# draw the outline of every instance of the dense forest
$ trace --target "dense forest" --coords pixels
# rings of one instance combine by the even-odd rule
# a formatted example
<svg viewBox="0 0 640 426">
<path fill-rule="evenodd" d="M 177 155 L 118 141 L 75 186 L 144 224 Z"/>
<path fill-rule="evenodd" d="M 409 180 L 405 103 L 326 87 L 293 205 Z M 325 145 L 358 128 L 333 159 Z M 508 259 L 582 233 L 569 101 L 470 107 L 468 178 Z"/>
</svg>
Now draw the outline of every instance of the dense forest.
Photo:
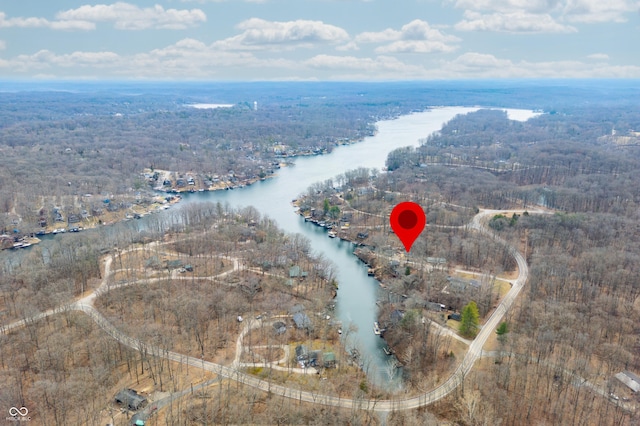
<svg viewBox="0 0 640 426">
<path fill-rule="evenodd" d="M 444 345 L 416 321 L 436 300 L 457 312 L 474 300 L 482 318 L 491 312 L 498 297 L 496 287 L 478 283 L 478 288 L 455 293 L 443 290 L 458 269 L 475 271 L 485 277 L 508 276 L 515 266 L 504 241 L 524 253 L 531 269 L 523 297 L 507 315 L 502 335 L 493 344 L 494 351 L 469 375 L 461 392 L 436 405 L 436 413 L 465 424 L 635 424 L 638 415 L 622 402 L 636 397 L 613 376 L 623 371 L 640 372 L 639 340 L 640 290 L 637 280 L 640 248 L 637 243 L 640 200 L 637 183 L 640 155 L 638 145 L 618 142 L 616 134 L 634 135 L 640 126 L 640 109 L 626 105 L 576 107 L 523 122 L 509 120 L 503 111 L 483 110 L 455 118 L 416 148 L 400 148 L 389 154 L 386 174 L 360 168 L 310 188 L 303 196 L 303 208 L 336 208 L 335 218 L 346 215 L 358 231 L 340 231 L 344 237 L 363 245 L 356 252 L 374 268 L 390 294 L 403 294 L 402 298 L 382 294 L 379 320 L 390 328 L 384 336 L 404 362 L 405 379 L 418 388 L 440 370 L 444 357 L 432 349 Z M 384 263 L 400 245 L 386 230 L 385 217 L 377 213 L 390 211 L 395 202 L 414 200 L 424 207 L 429 227 L 415 243 L 409 260 Z M 515 210 L 520 213 L 494 214 L 486 224 L 501 240 L 487 238 L 464 226 L 479 209 Z M 577 384 L 576 377 L 601 389 L 602 394 Z M 401 322 L 394 322 L 391 315 L 401 309 L 406 314 Z M 423 266 L 436 261 L 436 268 Z M 547 214 L 528 214 L 540 210 Z M 438 259 L 447 264 L 437 266 Z"/>
<path fill-rule="evenodd" d="M 483 109 L 453 119 L 415 148 L 401 148 L 389 153 L 385 170 L 353 170 L 309 188 L 299 207 L 345 229 L 340 236 L 358 243 L 357 256 L 368 263 L 381 283 L 379 316 L 387 342 L 401 364 L 408 396 L 436 387 L 457 367 L 469 345 L 435 330 L 457 326 L 440 309 L 460 313 L 474 301 L 482 321 L 490 315 L 517 272 L 513 249 L 523 253 L 530 267 L 527 283 L 473 369 L 451 395 L 428 407 L 381 415 L 362 409 L 343 410 L 287 399 L 205 372 L 204 362 L 249 363 L 282 356 L 259 348 L 234 360 L 231 349 L 242 347 L 240 312 L 257 320 L 264 313 L 287 316 L 296 304 L 309 311 L 314 330 L 291 330 L 289 345 L 321 345 L 336 352 L 339 368 L 322 370 L 326 380 L 308 381 L 254 367 L 246 370 L 254 376 L 312 391 L 345 397 L 380 399 L 339 343 L 349 331 L 330 322 L 331 298 L 336 289 L 332 267 L 303 237 L 286 235 L 251 207 L 239 210 L 220 205 L 199 205 L 172 216 L 157 216 L 101 227 L 94 231 L 58 236 L 17 256 L 1 251 L 0 290 L 0 377 L 2 406 L 32 406 L 34 418 L 48 424 L 129 423 L 111 399 L 118 388 L 136 385 L 166 393 L 211 383 L 209 390 L 172 403 L 153 421 L 171 424 L 251 423 L 272 424 L 545 424 L 600 424 L 631 425 L 638 422 L 637 397 L 613 377 L 624 370 L 640 374 L 640 288 L 638 282 L 640 199 L 636 176 L 640 166 L 640 91 L 634 84 L 603 81 L 576 82 L 552 81 L 542 83 L 466 82 L 368 84 L 324 83 L 187 84 L 79 83 L 1 84 L 0 105 L 0 231 L 12 234 L 15 227 L 36 231 L 40 217 L 58 209 L 67 215 L 85 207 L 78 204 L 79 196 L 101 205 L 106 197 L 123 204 L 155 194 L 143 172 L 147 168 L 203 175 L 257 176 L 282 159 L 284 145 L 289 159 L 316 149 L 327 154 L 339 143 L 354 143 L 375 132 L 375 122 L 437 105 L 535 108 L 544 114 L 524 122 L 509 120 L 502 110 Z M 428 225 L 407 257 L 388 226 L 388 213 L 395 202 L 413 200 L 424 206 Z M 287 342 L 270 326 L 245 334 L 257 346 L 283 345 Z M 139 343 L 132 347 L 110 339 L 96 318 L 109 322 Z M 469 224 L 482 209 L 511 210 L 489 216 L 484 224 L 493 234 L 480 234 Z M 162 358 L 171 349 L 202 360 L 202 369 Z M 95 308 L 70 305 L 106 283 L 117 287 L 96 295 Z M 199 109 L 188 106 L 197 103 L 231 104 L 229 108 Z M 464 274 L 483 277 L 463 289 Z M 39 321 L 36 314 L 62 306 Z M 309 273 L 289 278 L 296 267 Z M 295 356 L 283 369 L 298 368 Z M 114 265 L 113 275 L 104 275 L 109 261 Z M 19 320 L 25 323 L 5 331 L 4 327 Z"/>
</svg>

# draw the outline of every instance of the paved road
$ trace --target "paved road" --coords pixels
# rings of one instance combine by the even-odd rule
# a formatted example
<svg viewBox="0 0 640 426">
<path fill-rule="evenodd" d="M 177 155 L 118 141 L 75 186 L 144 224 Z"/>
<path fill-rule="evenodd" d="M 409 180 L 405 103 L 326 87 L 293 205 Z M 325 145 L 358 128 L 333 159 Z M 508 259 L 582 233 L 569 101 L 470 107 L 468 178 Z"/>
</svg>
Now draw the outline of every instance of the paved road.
<svg viewBox="0 0 640 426">
<path fill-rule="evenodd" d="M 150 345 L 122 333 L 94 308 L 93 303 L 98 293 L 115 288 L 106 286 L 112 258 L 108 257 L 105 264 L 105 280 L 97 291 L 76 302 L 36 316 L 27 321 L 33 321 L 66 309 L 80 310 L 88 315 L 108 334 L 119 342 L 136 350 L 145 351 L 148 355 L 157 356 L 206 370 L 264 391 L 305 402 L 345 408 L 357 408 L 382 412 L 411 409 L 428 405 L 443 398 L 452 392 L 460 385 L 475 363 L 482 355 L 482 348 L 525 285 L 528 277 L 528 269 L 525 259 L 516 249 L 511 247 L 509 251 L 517 262 L 519 274 L 512 287 L 486 321 L 479 333 L 469 346 L 469 350 L 456 370 L 443 384 L 423 394 L 413 397 L 400 397 L 392 400 L 350 399 L 291 388 L 266 381 L 242 372 L 235 368 L 206 361 Z M 475 216 L 468 227 L 499 241 L 501 239 L 482 225 L 482 219 L 505 211 L 485 210 Z M 8 325 L 7 330 L 24 325 L 24 320 Z M 548 213 L 544 212 L 530 211 L 530 213 Z M 235 262 L 234 270 L 240 267 Z"/>
</svg>

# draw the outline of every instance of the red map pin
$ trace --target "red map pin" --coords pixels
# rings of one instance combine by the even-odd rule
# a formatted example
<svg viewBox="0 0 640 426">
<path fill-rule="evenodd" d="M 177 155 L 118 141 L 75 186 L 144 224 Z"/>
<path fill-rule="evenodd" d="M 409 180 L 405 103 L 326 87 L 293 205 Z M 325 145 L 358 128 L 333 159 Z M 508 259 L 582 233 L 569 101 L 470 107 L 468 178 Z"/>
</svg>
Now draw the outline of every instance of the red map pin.
<svg viewBox="0 0 640 426">
<path fill-rule="evenodd" d="M 423 230 L 426 224 L 426 218 L 422 207 L 416 203 L 412 202 L 402 202 L 395 206 L 390 215 L 390 224 L 394 232 L 399 238 L 403 244 L 408 253 L 412 245 Z"/>
</svg>

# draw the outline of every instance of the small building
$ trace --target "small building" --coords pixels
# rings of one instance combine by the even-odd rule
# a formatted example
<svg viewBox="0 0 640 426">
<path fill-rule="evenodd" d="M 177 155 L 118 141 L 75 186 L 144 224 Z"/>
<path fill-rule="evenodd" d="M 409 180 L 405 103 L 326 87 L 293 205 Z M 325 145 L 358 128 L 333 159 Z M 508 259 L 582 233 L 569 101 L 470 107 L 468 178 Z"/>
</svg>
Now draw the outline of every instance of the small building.
<svg viewBox="0 0 640 426">
<path fill-rule="evenodd" d="M 300 362 L 301 361 L 307 361 L 309 358 L 309 354 L 308 350 L 305 345 L 297 345 L 295 349 L 296 356 L 296 360 Z"/>
<path fill-rule="evenodd" d="M 425 306 L 424 304 L 425 309 L 436 312 L 439 312 L 443 310 L 445 306 L 442 304 L 435 302 L 425 302 Z"/>
<path fill-rule="evenodd" d="M 323 364 L 325 368 L 335 368 L 336 366 L 336 358 L 335 353 L 331 352 L 327 352 L 323 354 Z"/>
<path fill-rule="evenodd" d="M 308 272 L 303 271 L 298 265 L 293 265 L 289 270 L 289 277 L 292 278 L 296 278 L 298 277 L 302 278 L 308 276 Z"/>
<path fill-rule="evenodd" d="M 168 269 L 177 269 L 182 267 L 183 265 L 182 261 L 178 259 L 174 260 L 168 260 L 166 261 L 166 265 Z"/>
<path fill-rule="evenodd" d="M 293 320 L 297 329 L 305 329 L 309 330 L 312 328 L 310 319 L 309 318 L 304 312 L 298 312 L 293 315 Z"/>
<path fill-rule="evenodd" d="M 616 378 L 626 386 L 634 392 L 640 391 L 640 378 L 635 374 L 628 371 L 622 371 L 624 372 L 617 373 L 614 377 Z"/>
<path fill-rule="evenodd" d="M 276 335 L 281 335 L 285 333 L 286 331 L 286 325 L 284 322 L 278 321 L 273 324 L 273 327 L 275 331 Z"/>
<path fill-rule="evenodd" d="M 146 403 L 147 399 L 140 395 L 133 389 L 123 389 L 117 394 L 115 398 L 115 402 L 132 411 L 136 411 L 143 407 Z"/>
<path fill-rule="evenodd" d="M 396 309 L 390 315 L 390 319 L 393 324 L 396 324 L 401 321 L 404 317 L 404 312 L 400 310 Z"/>
</svg>

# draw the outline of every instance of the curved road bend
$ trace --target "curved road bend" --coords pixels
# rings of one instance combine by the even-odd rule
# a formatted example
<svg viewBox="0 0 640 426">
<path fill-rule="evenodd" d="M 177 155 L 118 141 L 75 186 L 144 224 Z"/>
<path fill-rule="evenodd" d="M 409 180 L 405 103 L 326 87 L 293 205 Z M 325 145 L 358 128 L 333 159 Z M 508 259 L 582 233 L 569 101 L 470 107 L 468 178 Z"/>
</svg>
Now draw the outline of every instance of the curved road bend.
<svg viewBox="0 0 640 426">
<path fill-rule="evenodd" d="M 103 284 L 93 293 L 76 302 L 34 316 L 28 321 L 34 321 L 43 317 L 69 309 L 79 310 L 87 314 L 108 334 L 119 342 L 134 349 L 143 351 L 150 355 L 162 357 L 177 362 L 186 364 L 209 371 L 258 389 L 275 394 L 305 402 L 345 408 L 357 408 L 382 412 L 411 409 L 428 405 L 445 397 L 460 385 L 475 363 L 482 355 L 482 348 L 489 337 L 522 289 L 528 277 L 528 269 L 525 259 L 515 248 L 511 247 L 510 252 L 517 262 L 519 274 L 512 287 L 486 321 L 457 369 L 443 384 L 419 396 L 387 400 L 359 399 L 349 399 L 290 388 L 263 380 L 242 372 L 234 368 L 213 363 L 146 344 L 121 332 L 94 308 L 93 303 L 100 291 L 111 290 L 106 284 L 108 275 L 106 272 Z M 481 226 L 481 218 L 502 212 L 493 210 L 487 210 L 481 212 L 474 217 L 469 227 L 502 242 L 494 233 Z M 24 320 L 9 325 L 1 330 L 5 332 L 26 324 Z M 105 271 L 109 271 L 111 258 L 106 258 Z M 235 263 L 234 271 L 239 267 Z"/>
</svg>

